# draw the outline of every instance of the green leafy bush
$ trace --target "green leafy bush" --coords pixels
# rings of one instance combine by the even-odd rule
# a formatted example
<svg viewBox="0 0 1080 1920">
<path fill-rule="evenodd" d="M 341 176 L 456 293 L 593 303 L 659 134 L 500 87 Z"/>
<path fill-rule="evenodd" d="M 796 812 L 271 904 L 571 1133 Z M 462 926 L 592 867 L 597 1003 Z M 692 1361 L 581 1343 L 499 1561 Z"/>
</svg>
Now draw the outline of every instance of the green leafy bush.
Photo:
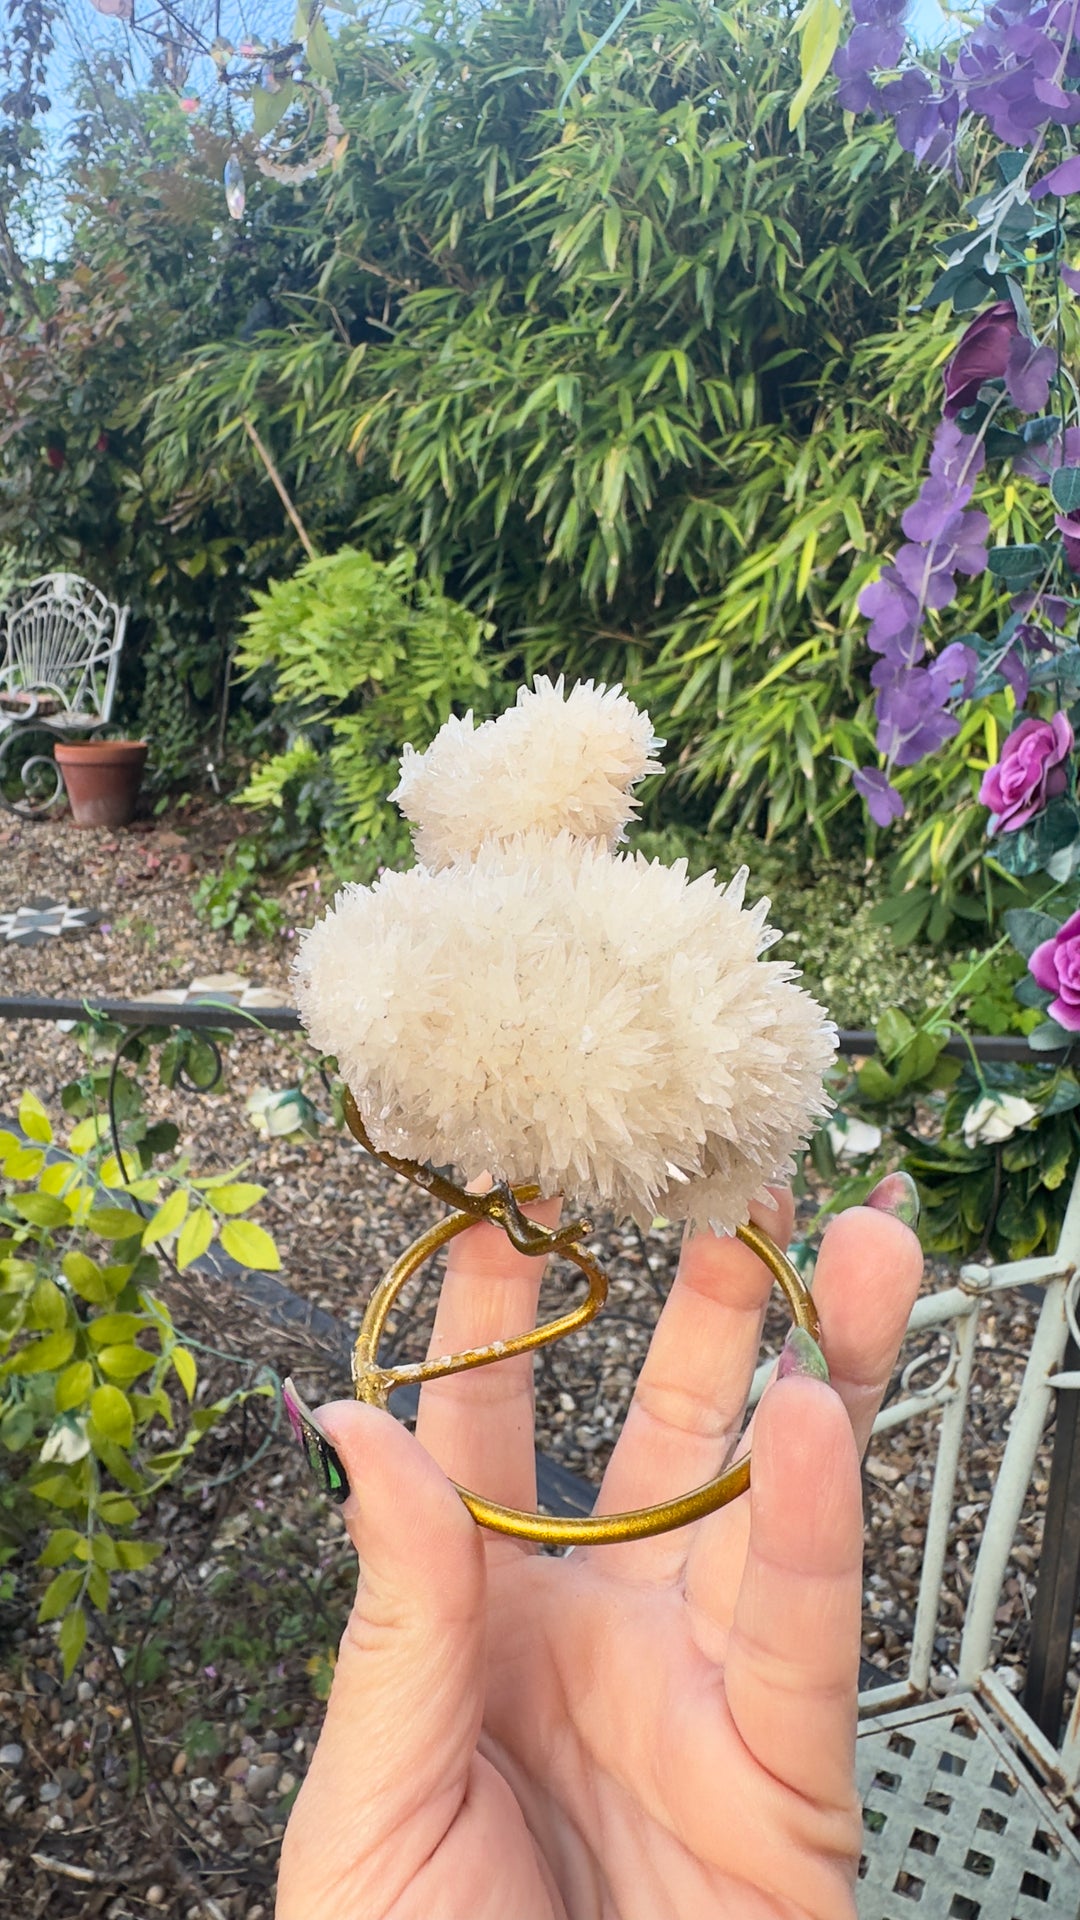
<svg viewBox="0 0 1080 1920">
<path fill-rule="evenodd" d="M 351 473 L 359 494 L 348 534 L 384 558 L 405 541 L 426 573 L 496 626 L 500 651 L 520 669 L 620 680 L 649 707 L 672 748 L 669 815 L 826 835 L 830 810 L 851 791 L 843 761 L 865 758 L 868 663 L 857 656 L 854 603 L 920 460 L 946 331 L 943 316 L 909 312 L 933 268 L 929 244 L 954 196 L 947 181 L 928 187 L 883 128 L 846 130 L 829 81 L 792 137 L 787 115 L 801 75 L 789 7 L 664 0 L 627 16 L 559 106 L 582 53 L 612 22 L 608 4 L 554 11 L 506 0 L 471 11 L 428 0 L 414 24 L 347 22 L 335 46 L 349 149 L 304 206 L 313 284 L 287 317 L 242 344 L 224 338 L 190 355 L 153 397 L 153 487 L 201 502 L 249 487 L 258 468 L 243 421 L 251 418 L 307 514 Z"/>
<path fill-rule="evenodd" d="M 37 1619 L 61 1621 L 59 1641 L 66 1673 L 72 1672 L 86 1640 L 88 1604 L 103 1614 L 109 1607 L 112 1576 L 145 1568 L 161 1553 L 163 1543 L 139 1528 L 156 1493 L 179 1474 L 208 1430 L 249 1394 L 275 1391 L 261 1379 L 215 1401 L 199 1400 L 196 1354 L 176 1328 L 158 1285 L 162 1258 L 183 1271 L 216 1243 L 243 1266 L 266 1269 L 281 1264 L 271 1236 L 247 1216 L 265 1189 L 226 1173 L 197 1177 L 184 1154 L 174 1158 L 175 1129 L 146 1126 L 133 1078 L 119 1074 L 123 1166 L 112 1148 L 100 1099 L 103 1070 L 92 1070 L 63 1093 L 64 1110 L 75 1122 L 66 1139 L 57 1136 L 43 1104 L 28 1091 L 19 1107 L 19 1132 L 0 1130 L 0 1443 L 15 1460 L 0 1489 L 0 1562 L 47 1530 L 37 1564 L 49 1572 Z M 168 1041 L 175 1057 L 164 1071 L 199 1071 L 191 1050 L 198 1036 L 180 1034 Z M 170 1162 L 155 1172 L 152 1161 L 164 1152 Z"/>
<path fill-rule="evenodd" d="M 403 548 L 384 564 L 348 546 L 331 556 L 308 561 L 293 577 L 255 594 L 237 657 L 242 669 L 269 673 L 272 698 L 290 738 L 286 748 L 257 766 L 242 798 L 259 808 L 308 809 L 312 825 L 316 816 L 334 864 L 369 881 L 382 864 L 399 864 L 408 858 L 408 832 L 386 796 L 397 780 L 397 762 L 403 742 L 423 749 L 457 704 L 486 708 L 492 697 L 491 675 L 483 651 L 492 628 L 417 574 L 415 554 Z"/>
<path fill-rule="evenodd" d="M 265 939 L 279 933 L 284 925 L 285 912 L 279 902 L 265 896 L 260 887 L 259 876 L 265 864 L 264 851 L 255 840 L 237 843 L 220 866 L 204 875 L 195 888 L 194 903 L 197 911 L 206 918 L 213 929 L 228 931 L 234 940 L 243 943 L 252 933 Z"/>
</svg>

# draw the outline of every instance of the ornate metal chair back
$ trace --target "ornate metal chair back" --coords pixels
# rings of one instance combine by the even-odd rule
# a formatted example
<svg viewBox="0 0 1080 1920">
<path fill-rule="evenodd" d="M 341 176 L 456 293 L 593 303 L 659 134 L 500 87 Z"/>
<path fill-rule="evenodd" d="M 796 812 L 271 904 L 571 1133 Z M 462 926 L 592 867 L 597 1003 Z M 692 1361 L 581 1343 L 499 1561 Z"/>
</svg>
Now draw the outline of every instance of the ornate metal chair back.
<svg viewBox="0 0 1080 1920">
<path fill-rule="evenodd" d="M 57 711 L 48 713 L 51 725 L 63 728 L 66 722 L 106 724 L 111 716 L 129 609 L 113 604 L 92 584 L 73 573 L 53 572 L 32 581 L 3 619 L 4 650 L 0 673 L 0 697 L 22 693 L 42 697 L 40 711 L 45 712 L 44 700 L 56 701 Z"/>
</svg>

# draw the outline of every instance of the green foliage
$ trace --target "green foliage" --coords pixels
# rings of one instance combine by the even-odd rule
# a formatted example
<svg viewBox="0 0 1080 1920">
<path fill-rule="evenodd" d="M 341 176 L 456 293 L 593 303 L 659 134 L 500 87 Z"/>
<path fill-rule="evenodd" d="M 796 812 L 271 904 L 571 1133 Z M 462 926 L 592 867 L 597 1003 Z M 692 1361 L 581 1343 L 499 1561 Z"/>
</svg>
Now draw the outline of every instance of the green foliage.
<svg viewBox="0 0 1080 1920">
<path fill-rule="evenodd" d="M 155 1494 L 185 1468 L 205 1433 L 251 1392 L 273 1391 L 258 1383 L 213 1401 L 199 1400 L 197 1355 L 177 1330 L 157 1284 L 162 1257 L 181 1270 L 216 1240 L 249 1268 L 280 1264 L 272 1239 L 257 1223 L 240 1218 L 263 1196 L 264 1188 L 221 1174 L 193 1176 L 186 1156 L 172 1157 L 176 1129 L 151 1128 L 142 1117 L 137 1081 L 121 1075 L 122 1157 L 113 1152 L 98 1095 L 100 1077 L 92 1072 L 63 1091 L 62 1107 L 75 1122 L 66 1139 L 55 1135 L 52 1120 L 35 1094 L 23 1094 L 17 1132 L 0 1130 L 0 1444 L 13 1458 L 0 1492 L 0 1556 L 46 1530 L 37 1563 L 51 1575 L 40 1599 L 38 1621 L 57 1620 L 65 1674 L 78 1663 L 87 1635 L 86 1608 L 109 1609 L 112 1576 L 148 1567 L 164 1544 L 137 1531 Z M 159 1152 L 171 1156 L 162 1171 L 151 1165 Z"/>
<path fill-rule="evenodd" d="M 810 823 L 820 839 L 850 788 L 842 762 L 866 757 L 866 664 L 856 658 L 854 602 L 918 466 L 946 335 L 943 316 L 907 312 L 931 268 L 928 243 L 952 189 L 925 185 L 882 127 L 845 131 L 826 83 L 809 103 L 794 140 L 787 124 L 801 72 L 787 7 L 714 9 L 697 0 L 667 0 L 631 13 L 601 47 L 611 6 L 554 14 L 506 0 L 468 16 L 432 0 L 414 30 L 346 24 L 337 43 L 338 93 L 350 140 L 340 167 L 316 184 L 303 214 L 311 285 L 284 320 L 243 345 L 223 339 L 189 357 L 153 398 L 153 489 L 201 503 L 251 486 L 254 457 L 243 419 L 252 419 L 306 515 L 317 501 L 324 547 L 338 544 L 320 502 L 357 487 L 351 532 L 383 559 L 409 545 L 423 573 L 496 625 L 498 643 L 514 668 L 619 679 L 650 706 L 672 747 L 674 804 L 694 817 L 788 832 Z M 291 738 L 293 777 L 313 778 L 315 760 Z M 593 54 L 558 111 L 585 44 Z"/>
<path fill-rule="evenodd" d="M 257 937 L 268 938 L 280 932 L 285 920 L 284 910 L 278 902 L 265 896 L 260 889 L 258 876 L 266 864 L 264 850 L 255 840 L 247 840 L 237 844 L 220 866 L 206 873 L 197 884 L 194 895 L 195 908 L 215 930 L 227 930 L 236 942 L 244 942 L 253 932 Z"/>
<path fill-rule="evenodd" d="M 270 670 L 272 697 L 293 736 L 288 747 L 257 767 L 243 796 L 252 806 L 286 808 L 321 769 L 326 779 L 321 830 L 332 858 L 370 880 L 381 864 L 399 864 L 408 857 L 408 832 L 386 795 L 397 780 L 397 760 L 404 741 L 423 749 L 456 705 L 486 706 L 491 681 L 482 650 L 492 628 L 417 574 L 415 555 L 403 549 L 384 564 L 347 546 L 332 556 L 308 561 L 291 579 L 256 594 L 236 659 L 247 671 Z"/>
<path fill-rule="evenodd" d="M 170 91 L 124 95 L 109 64 L 91 61 L 82 78 L 71 161 L 65 172 L 60 243 L 45 259 L 0 254 L 0 547 L 26 576 L 59 566 L 75 568 L 132 610 L 119 687 L 124 722 L 153 741 L 155 770 L 167 781 L 200 773 L 199 742 L 207 740 L 225 701 L 230 647 L 250 586 L 296 563 L 298 545 L 265 472 L 241 488 L 211 475 L 208 497 L 197 502 L 182 489 L 155 490 L 146 466 L 143 412 L 148 392 L 194 348 L 211 341 L 247 340 L 253 327 L 286 311 L 279 302 L 307 284 L 297 196 L 259 179 L 252 182 L 244 231 L 222 216 L 220 178 L 226 139 L 187 124 Z M 346 502 L 357 494 L 352 476 L 344 473 Z M 29 186 L 28 226 L 38 220 Z M 55 205 L 50 201 L 48 228 L 55 234 Z"/>
</svg>

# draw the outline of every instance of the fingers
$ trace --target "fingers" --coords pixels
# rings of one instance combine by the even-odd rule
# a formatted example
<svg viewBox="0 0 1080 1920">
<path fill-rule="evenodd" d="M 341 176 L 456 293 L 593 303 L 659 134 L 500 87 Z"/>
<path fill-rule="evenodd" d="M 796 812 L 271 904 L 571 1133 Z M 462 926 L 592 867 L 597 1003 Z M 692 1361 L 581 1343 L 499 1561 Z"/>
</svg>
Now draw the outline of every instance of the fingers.
<svg viewBox="0 0 1080 1920">
<path fill-rule="evenodd" d="M 847 1411 L 860 1455 L 864 1449 L 891 1375 L 922 1275 L 922 1253 L 916 1235 L 891 1214 L 863 1206 L 838 1215 L 825 1230 L 815 1270 L 814 1297 L 822 1324 L 822 1341 L 836 1395 Z M 696 1611 L 724 1631 L 730 1621 L 747 1549 L 751 1513 L 746 1499 L 740 1499 L 703 1522 L 694 1537 L 686 1572 L 688 1597 Z M 743 1444 L 752 1447 L 756 1475 L 757 1415 Z"/>
<path fill-rule="evenodd" d="M 346 1911 L 335 1892 L 362 1866 L 367 1912 L 390 1912 L 411 1874 L 442 1835 L 429 1831 L 432 1819 L 449 1825 L 448 1796 L 464 1795 L 480 1722 L 484 1660 L 485 1568 L 479 1533 L 454 1490 L 414 1438 L 388 1414 L 355 1403 L 335 1403 L 319 1415 L 344 1464 L 353 1492 L 342 1511 L 361 1564 L 358 1592 L 340 1648 L 323 1730 L 284 1839 L 277 1920 L 309 1920 L 310 1914 Z"/>
<path fill-rule="evenodd" d="M 656 1329 L 598 1499 L 597 1512 L 614 1512 L 654 1504 L 715 1477 L 738 1439 L 772 1280 L 762 1261 L 737 1239 L 702 1233 L 685 1239 L 676 1277 Z M 664 1580 L 685 1561 L 688 1546 L 686 1534 L 675 1533 L 617 1548 L 603 1547 L 605 1569 L 628 1579 Z M 781 1192 L 776 1210 L 754 1209 L 755 1221 L 783 1246 L 789 1238 L 794 1214 L 790 1194 Z"/>
<path fill-rule="evenodd" d="M 822 1322 L 822 1338 L 829 1362 L 832 1383 L 847 1408 L 861 1455 L 868 1445 L 872 1427 L 890 1379 L 923 1273 L 923 1254 L 915 1233 L 888 1213 L 861 1206 L 837 1216 L 825 1230 L 815 1272 L 814 1296 Z"/>
<path fill-rule="evenodd" d="M 763 1399 L 755 1426 L 748 1548 L 725 1657 L 725 1692 L 733 1720 L 747 1748 L 762 1767 L 813 1805 L 849 1811 L 854 1804 L 854 1751 L 861 1602 L 862 1519 L 859 1459 L 851 1427 L 838 1395 L 820 1381 L 791 1376 L 770 1386 Z"/>
<path fill-rule="evenodd" d="M 421 1392 L 416 1434 L 447 1475 L 469 1489 L 508 1506 L 536 1508 L 533 1360 L 525 1354 L 426 1384 Z M 545 1260 L 516 1252 L 502 1230 L 486 1222 L 469 1229 L 451 1244 L 429 1351 L 433 1357 L 513 1337 L 534 1327 Z M 525 1208 L 527 1215 L 547 1227 L 556 1226 L 561 1205 L 556 1198 Z"/>
</svg>

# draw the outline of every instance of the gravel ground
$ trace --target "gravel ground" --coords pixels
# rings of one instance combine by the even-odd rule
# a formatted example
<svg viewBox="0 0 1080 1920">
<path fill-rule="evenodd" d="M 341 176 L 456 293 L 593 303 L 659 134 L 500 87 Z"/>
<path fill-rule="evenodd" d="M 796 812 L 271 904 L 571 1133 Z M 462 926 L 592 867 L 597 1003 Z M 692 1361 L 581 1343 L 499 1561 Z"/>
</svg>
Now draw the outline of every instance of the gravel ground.
<svg viewBox="0 0 1080 1920">
<path fill-rule="evenodd" d="M 279 1835 L 318 1728 L 329 1660 L 348 1604 L 349 1570 L 339 1517 L 311 1497 L 286 1435 L 250 1415 L 212 1437 L 186 1490 L 158 1508 L 151 1531 L 170 1543 L 162 1562 L 123 1581 L 122 1625 L 115 1615 L 71 1682 L 61 1681 L 54 1629 L 34 1627 L 34 1568 L 16 1568 L 15 1596 L 0 1603 L 0 1909 L 18 1914 L 268 1920 Z M 103 924 L 85 936 L 26 951 L 0 946 L 0 992 L 133 995 L 231 969 L 287 998 L 289 939 L 240 947 L 197 920 L 191 898 L 195 881 L 250 825 L 247 815 L 216 805 L 118 834 L 0 823 L 0 912 L 40 895 L 102 909 Z M 368 1290 L 437 1209 L 328 1123 L 315 1141 L 267 1141 L 252 1130 L 244 1102 L 259 1085 L 276 1091 L 302 1081 L 317 1102 L 326 1102 L 302 1042 L 257 1035 L 227 1047 L 225 1091 L 212 1097 L 154 1094 L 154 1105 L 178 1121 L 199 1171 L 243 1161 L 270 1190 L 259 1212 L 281 1248 L 284 1282 L 311 1303 L 355 1327 Z M 677 1256 L 677 1231 L 661 1226 L 646 1238 L 601 1220 L 594 1242 L 613 1283 L 610 1304 L 590 1334 L 552 1350 L 538 1369 L 538 1446 L 577 1474 L 600 1478 Z M 904 1671 L 923 1549 L 938 1423 L 929 1418 L 880 1437 L 867 1464 L 866 1653 L 885 1671 Z M 961 1482 L 959 1520 L 946 1572 L 935 1660 L 946 1682 L 955 1656 L 971 1569 L 1034 1317 L 1024 1300 L 1004 1304 L 984 1318 Z M 189 1278 L 173 1307 L 186 1330 L 237 1361 L 205 1359 L 207 1381 L 217 1390 L 252 1356 L 298 1375 L 315 1398 L 344 1389 L 346 1374 L 332 1344 L 247 1311 L 223 1317 L 219 1284 Z M 76 1040 L 44 1025 L 0 1024 L 0 1113 L 10 1113 L 27 1085 L 49 1104 L 82 1064 Z M 1019 1529 L 998 1614 L 998 1663 L 1017 1674 L 1024 1668 L 1045 1501 L 1048 1451 L 1045 1447 Z M 438 1274 L 416 1284 L 412 1318 L 395 1334 L 399 1358 L 421 1353 Z M 320 905 L 311 875 L 283 896 L 292 922 L 304 926 Z M 785 1313 L 771 1310 L 765 1342 L 783 1339 Z M 943 1341 L 923 1342 L 929 1368 L 948 1357 Z M 564 1290 L 558 1274 L 549 1286 L 553 1312 Z"/>
</svg>

